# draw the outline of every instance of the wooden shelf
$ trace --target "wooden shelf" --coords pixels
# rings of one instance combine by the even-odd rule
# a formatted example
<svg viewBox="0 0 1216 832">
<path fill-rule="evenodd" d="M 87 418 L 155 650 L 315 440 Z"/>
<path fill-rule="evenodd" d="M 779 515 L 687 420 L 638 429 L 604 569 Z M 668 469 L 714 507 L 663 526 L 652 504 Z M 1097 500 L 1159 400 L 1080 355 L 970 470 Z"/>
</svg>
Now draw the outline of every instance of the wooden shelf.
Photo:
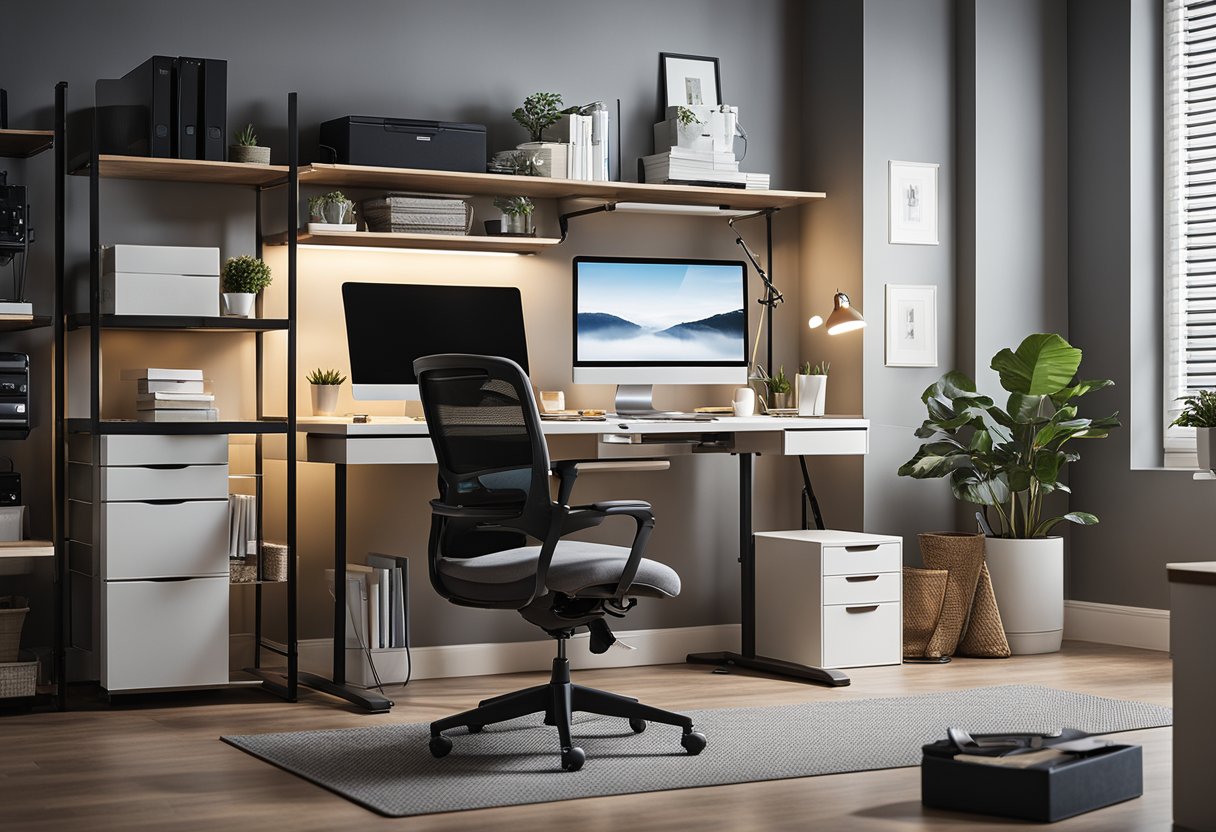
<svg viewBox="0 0 1216 832">
<path fill-rule="evenodd" d="M 98 435 L 204 435 L 231 434 L 287 434 L 287 425 L 285 421 L 250 420 L 244 421 L 194 422 L 144 422 L 132 420 L 101 420 L 97 427 Z M 90 419 L 72 418 L 67 420 L 68 431 L 72 433 L 91 433 L 92 427 Z"/>
<path fill-rule="evenodd" d="M 323 232 L 309 233 L 302 230 L 297 237 L 298 244 L 305 245 L 388 248 L 520 254 L 535 254 L 560 244 L 561 240 L 557 238 L 423 234 L 376 232 Z M 264 238 L 264 243 L 271 245 L 284 245 L 288 242 L 285 232 Z"/>
<path fill-rule="evenodd" d="M 264 319 L 229 317 L 133 315 L 101 315 L 100 320 L 101 329 L 129 330 L 262 332 L 288 329 L 288 321 L 284 319 Z M 88 313 L 73 313 L 67 317 L 67 329 L 72 330 L 89 327 L 91 319 Z"/>
<path fill-rule="evenodd" d="M 2 129 L 0 133 L 0 157 L 13 158 L 29 158 L 51 148 L 54 142 L 54 131 L 28 130 L 18 130 Z"/>
<path fill-rule="evenodd" d="M 23 331 L 46 327 L 52 325 L 52 320 L 51 316 L 30 316 L 28 317 L 0 317 L 0 332 L 4 332 Z"/>
<path fill-rule="evenodd" d="M 20 541 L 8 541 L 0 542 L 0 558 L 54 557 L 55 552 L 53 541 L 39 540 L 22 540 Z"/>
<path fill-rule="evenodd" d="M 568 198 L 589 199 L 601 202 L 637 202 L 713 206 L 745 210 L 795 207 L 823 198 L 825 193 L 724 188 L 555 179 L 538 177 L 313 163 L 300 169 L 300 184 L 352 188 L 369 188 L 431 193 L 491 196 L 500 195 L 517 195 L 535 198 Z"/>
<path fill-rule="evenodd" d="M 280 184 L 287 180 L 288 168 L 283 166 L 180 159 L 102 155 L 99 159 L 99 175 L 103 178 L 155 181 L 201 183 L 263 187 Z M 88 175 L 89 169 L 85 166 L 74 171 L 73 175 Z"/>
</svg>

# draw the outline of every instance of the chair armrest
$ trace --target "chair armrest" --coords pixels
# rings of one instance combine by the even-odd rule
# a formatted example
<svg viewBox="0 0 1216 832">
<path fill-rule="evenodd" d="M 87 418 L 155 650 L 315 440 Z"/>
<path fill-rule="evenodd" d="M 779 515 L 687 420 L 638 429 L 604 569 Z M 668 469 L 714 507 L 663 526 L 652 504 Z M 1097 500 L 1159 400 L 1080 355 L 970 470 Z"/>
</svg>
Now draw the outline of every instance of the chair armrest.
<svg viewBox="0 0 1216 832">
<path fill-rule="evenodd" d="M 650 534 L 654 526 L 655 518 L 650 504 L 643 501 L 625 500 L 615 500 L 574 507 L 567 516 L 567 533 L 599 524 L 604 519 L 614 516 L 625 516 L 633 518 L 636 524 L 635 536 L 626 562 L 614 593 L 616 599 L 621 602 L 636 575 Z"/>
<path fill-rule="evenodd" d="M 580 473 L 579 465 L 613 463 L 667 461 L 660 458 L 631 458 L 616 460 L 595 459 L 591 458 L 558 460 L 551 462 L 550 471 L 558 477 L 560 482 L 559 487 L 558 502 L 563 505 L 568 505 L 575 481 Z"/>
<path fill-rule="evenodd" d="M 431 500 L 430 504 L 433 514 L 445 517 L 482 521 L 489 521 L 513 519 L 520 516 L 520 512 L 496 507 L 470 507 L 450 504 L 440 500 Z"/>
</svg>

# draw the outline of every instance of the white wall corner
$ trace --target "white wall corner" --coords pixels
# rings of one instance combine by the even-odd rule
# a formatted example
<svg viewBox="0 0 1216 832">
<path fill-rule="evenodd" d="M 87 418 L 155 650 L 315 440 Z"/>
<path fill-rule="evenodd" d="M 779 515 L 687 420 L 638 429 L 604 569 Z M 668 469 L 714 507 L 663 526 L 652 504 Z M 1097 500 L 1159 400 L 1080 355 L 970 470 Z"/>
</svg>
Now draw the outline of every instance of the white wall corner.
<svg viewBox="0 0 1216 832">
<path fill-rule="evenodd" d="M 1083 601 L 1065 600 L 1064 638 L 1068 639 L 1148 649 L 1169 652 L 1170 612 L 1166 610 L 1115 605 Z"/>
</svg>

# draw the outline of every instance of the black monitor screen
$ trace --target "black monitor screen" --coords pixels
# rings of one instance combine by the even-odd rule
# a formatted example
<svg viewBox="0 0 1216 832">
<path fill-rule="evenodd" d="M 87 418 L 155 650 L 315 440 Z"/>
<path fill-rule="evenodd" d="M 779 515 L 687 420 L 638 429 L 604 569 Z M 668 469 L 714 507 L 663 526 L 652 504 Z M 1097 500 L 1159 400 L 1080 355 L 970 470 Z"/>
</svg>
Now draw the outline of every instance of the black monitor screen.
<svg viewBox="0 0 1216 832">
<path fill-rule="evenodd" d="M 374 385 L 386 387 L 417 384 L 412 362 L 419 357 L 446 352 L 508 357 L 528 372 L 527 348 L 520 290 L 510 287 L 492 287 L 357 283 L 342 285 L 352 382 L 356 388 Z"/>
</svg>

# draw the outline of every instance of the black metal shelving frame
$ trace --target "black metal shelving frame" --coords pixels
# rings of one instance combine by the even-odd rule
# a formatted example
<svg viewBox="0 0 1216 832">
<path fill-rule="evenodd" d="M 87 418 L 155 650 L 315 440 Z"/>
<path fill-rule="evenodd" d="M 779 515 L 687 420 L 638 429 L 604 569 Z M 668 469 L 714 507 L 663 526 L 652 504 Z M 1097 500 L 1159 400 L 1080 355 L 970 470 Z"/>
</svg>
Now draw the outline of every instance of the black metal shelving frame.
<svg viewBox="0 0 1216 832">
<path fill-rule="evenodd" d="M 90 257 L 88 313 L 65 313 L 64 304 L 66 294 L 64 236 L 67 172 L 65 161 L 67 83 L 56 86 L 56 295 L 54 320 L 55 360 L 55 421 L 57 429 L 55 454 L 56 552 L 60 586 L 56 641 L 60 708 L 66 707 L 65 688 L 67 639 L 70 606 L 68 563 L 63 551 L 67 538 L 67 442 L 70 434 L 111 435 L 253 435 L 255 439 L 255 483 L 258 541 L 264 540 L 264 436 L 285 436 L 287 580 L 286 624 L 287 638 L 285 649 L 263 640 L 263 588 L 268 582 L 260 567 L 255 587 L 254 666 L 248 670 L 261 680 L 264 688 L 291 702 L 298 698 L 298 621 L 296 437 L 297 280 L 295 236 L 288 241 L 287 318 L 262 319 L 263 301 L 259 295 L 256 319 L 183 316 L 102 315 L 100 311 L 101 291 L 100 194 L 101 169 L 98 136 L 94 127 L 88 164 Z M 102 419 L 100 364 L 102 330 L 165 332 L 202 331 L 252 334 L 255 339 L 256 418 L 252 420 L 162 423 Z M 285 186 L 287 228 L 298 227 L 298 142 L 296 136 L 297 94 L 289 93 L 287 104 L 290 142 L 291 174 L 288 180 L 258 184 L 216 183 L 253 189 L 255 197 L 255 255 L 262 257 L 264 193 Z M 89 417 L 66 418 L 66 332 L 87 328 L 89 341 Z M 287 332 L 286 415 L 268 418 L 264 409 L 265 349 L 263 341 L 267 332 Z M 288 661 L 285 676 L 260 667 L 263 650 L 281 655 Z M 99 465 L 99 445 L 93 443 L 93 466 Z M 198 181 L 168 177 L 163 181 Z"/>
</svg>

